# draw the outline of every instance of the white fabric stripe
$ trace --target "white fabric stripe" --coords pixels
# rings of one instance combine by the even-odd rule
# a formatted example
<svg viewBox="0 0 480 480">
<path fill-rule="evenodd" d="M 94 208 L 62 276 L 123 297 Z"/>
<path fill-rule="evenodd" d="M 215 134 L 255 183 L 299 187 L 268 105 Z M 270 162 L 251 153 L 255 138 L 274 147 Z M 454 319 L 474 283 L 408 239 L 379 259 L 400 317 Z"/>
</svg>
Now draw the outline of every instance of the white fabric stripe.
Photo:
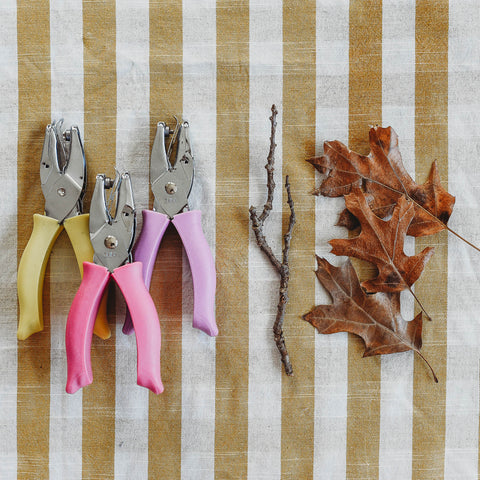
<svg viewBox="0 0 480 480">
<path fill-rule="evenodd" d="M 399 144 L 405 166 L 408 172 L 415 178 L 414 142 L 415 136 L 415 0 L 383 0 L 382 7 L 383 16 L 382 63 L 382 126 L 392 126 L 399 137 Z M 398 354 L 384 355 L 381 359 L 381 398 L 380 421 L 379 480 L 404 479 L 412 477 L 412 452 L 413 374 L 414 356 L 412 351 Z M 401 308 L 403 317 L 408 321 L 414 319 L 414 303 L 412 295 L 408 292 L 401 292 Z M 415 238 L 407 237 L 404 249 L 408 255 L 415 254 Z"/>
<path fill-rule="evenodd" d="M 249 226 L 249 375 L 248 398 L 248 477 L 256 479 L 280 479 L 281 469 L 281 402 L 282 366 L 279 354 L 274 342 L 272 329 L 276 316 L 280 278 L 258 246 Z M 254 205 L 261 212 L 266 199 L 266 173 L 265 166 L 269 149 L 271 104 L 275 104 L 279 113 L 277 119 L 275 167 L 274 175 L 276 186 L 273 208 L 264 228 L 265 235 L 277 258 L 281 258 L 282 246 L 282 218 L 284 183 L 282 172 L 282 126 L 283 54 L 282 35 L 283 29 L 282 2 L 278 0 L 268 0 L 261 2 L 251 0 L 250 5 L 250 53 L 249 152 L 250 159 L 249 188 L 250 205 Z"/>
<path fill-rule="evenodd" d="M 447 368 L 446 401 L 445 479 L 476 479 L 478 475 L 479 389 L 479 363 L 480 328 L 478 314 L 480 257 L 478 253 L 452 235 L 449 235 L 448 278 Z M 449 19 L 449 73 L 448 82 L 449 114 L 448 133 L 449 155 L 448 190 L 456 195 L 456 204 L 449 224 L 452 229 L 458 231 L 475 244 L 480 245 L 480 225 L 478 221 L 480 173 L 478 166 L 478 153 L 480 142 L 480 103 L 478 96 L 480 85 L 480 59 L 478 53 L 480 42 L 480 15 L 477 2 L 472 0 L 463 2 L 450 2 Z"/>
<path fill-rule="evenodd" d="M 54 246 L 50 258 L 51 278 L 50 301 L 51 341 L 50 414 L 49 471 L 51 479 L 81 479 L 82 473 L 82 391 L 72 396 L 65 393 L 66 376 L 65 331 L 66 320 L 73 295 L 80 283 L 80 276 L 76 260 L 68 237 L 63 232 L 70 253 L 65 256 L 65 239 Z M 68 128 L 72 125 L 78 125 L 83 139 L 83 43 L 82 0 L 50 0 L 50 40 L 51 62 L 51 104 L 52 120 L 64 118 L 64 127 Z"/>
<path fill-rule="evenodd" d="M 189 201 L 190 208 L 201 210 L 204 233 L 213 253 L 215 252 L 216 117 L 216 0 L 183 0 L 183 118 L 189 121 L 193 153 L 195 161 L 195 181 Z M 193 294 L 190 269 L 184 252 L 183 258 L 182 317 L 182 421 L 181 444 L 181 479 L 186 480 L 205 480 L 214 478 L 215 393 L 215 351 L 216 341 L 197 329 L 192 328 Z"/>
<path fill-rule="evenodd" d="M 149 70 L 149 0 L 116 0 L 116 61 L 117 83 L 117 113 L 116 168 L 121 172 L 127 170 L 131 175 L 137 214 L 137 232 L 141 232 L 142 222 L 141 210 L 149 207 L 149 164 L 150 148 L 149 87 L 150 83 Z M 125 312 L 125 301 L 118 287 L 116 293 L 116 395 L 115 418 L 115 479 L 148 479 L 148 431 L 149 391 L 137 385 L 136 335 L 126 336 L 122 331 Z"/>
<path fill-rule="evenodd" d="M 348 359 L 348 337 L 346 333 L 340 333 L 333 335 L 315 335 L 315 399 L 314 422 L 314 478 L 319 479 L 337 480 L 344 479 L 346 474 L 346 439 L 347 417 Z M 317 154 L 323 154 L 323 142 L 327 140 L 340 140 L 347 143 L 348 139 L 349 20 L 349 1 L 316 0 L 317 27 L 316 40 L 316 134 Z M 343 199 L 318 196 L 316 200 L 316 254 L 327 258 L 331 263 L 339 265 L 345 260 L 330 254 L 331 247 L 327 242 L 334 238 L 343 238 L 347 236 L 346 230 L 335 226 L 340 212 L 344 207 Z M 317 305 L 331 303 L 331 297 L 317 281 L 315 299 Z M 318 186 L 322 178 L 318 174 L 316 181 Z"/>
<path fill-rule="evenodd" d="M 17 420 L 16 416 L 17 400 L 17 340 L 16 336 L 17 322 L 16 278 L 17 224 L 17 182 L 18 106 L 17 27 L 16 0 L 4 0 L 0 7 L 0 76 L 2 80 L 2 93 L 0 97 L 0 154 L 3 168 L 1 178 L 0 201 L 3 211 L 3 220 L 0 226 L 1 245 L 7 253 L 2 256 L 2 283 L 0 291 L 0 303 L 2 307 L 0 314 L 1 333 L 0 340 L 0 478 L 8 480 L 16 479 L 17 475 Z"/>
</svg>

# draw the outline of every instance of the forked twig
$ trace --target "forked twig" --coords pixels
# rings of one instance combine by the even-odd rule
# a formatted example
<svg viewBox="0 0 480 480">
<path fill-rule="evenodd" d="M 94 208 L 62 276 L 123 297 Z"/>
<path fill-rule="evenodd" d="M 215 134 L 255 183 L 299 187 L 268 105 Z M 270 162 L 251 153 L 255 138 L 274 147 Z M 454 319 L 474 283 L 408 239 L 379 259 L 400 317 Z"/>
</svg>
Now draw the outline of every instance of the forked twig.
<svg viewBox="0 0 480 480">
<path fill-rule="evenodd" d="M 272 114 L 270 118 L 271 125 L 270 148 L 265 167 L 267 171 L 267 198 L 262 213 L 258 216 L 255 207 L 251 206 L 249 210 L 252 227 L 258 245 L 267 257 L 280 276 L 279 301 L 277 307 L 277 313 L 275 322 L 273 327 L 274 339 L 281 356 L 281 360 L 284 366 L 285 372 L 288 376 L 293 376 L 293 370 L 286 346 L 283 331 L 283 325 L 286 308 L 288 301 L 289 263 L 289 253 L 293 227 L 296 220 L 293 200 L 291 195 L 289 179 L 287 175 L 285 185 L 287 195 L 287 200 L 290 210 L 290 214 L 289 223 L 287 231 L 284 235 L 284 245 L 282 253 L 282 261 L 278 260 L 268 243 L 263 233 L 264 222 L 268 217 L 272 209 L 275 187 L 273 172 L 274 172 L 275 152 L 276 145 L 275 141 L 277 108 L 272 104 Z"/>
</svg>

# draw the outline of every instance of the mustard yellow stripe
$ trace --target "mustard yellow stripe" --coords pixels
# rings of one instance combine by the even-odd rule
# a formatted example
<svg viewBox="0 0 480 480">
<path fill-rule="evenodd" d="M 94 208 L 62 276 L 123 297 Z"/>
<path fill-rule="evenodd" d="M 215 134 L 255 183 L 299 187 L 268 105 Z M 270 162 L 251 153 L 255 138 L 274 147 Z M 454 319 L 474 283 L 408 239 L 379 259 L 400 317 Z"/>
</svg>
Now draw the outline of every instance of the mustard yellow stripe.
<svg viewBox="0 0 480 480">
<path fill-rule="evenodd" d="M 216 317 L 220 333 L 216 345 L 216 393 L 215 456 L 215 479 L 222 480 L 228 478 L 247 478 L 248 408 L 248 227 L 249 129 L 249 2 L 245 0 L 217 2 L 217 139 L 216 182 L 216 254 L 217 278 Z"/>
<path fill-rule="evenodd" d="M 84 134 L 85 152 L 88 165 L 88 190 L 86 196 L 85 212 L 89 210 L 89 204 L 97 173 L 104 173 L 113 176 L 116 156 L 116 33 L 115 0 L 97 1 L 83 0 L 84 75 Z M 93 384 L 83 390 L 83 424 L 82 457 L 83 478 L 114 478 L 115 421 L 115 329 L 112 327 L 112 337 L 106 341 L 93 336 L 91 354 L 94 379 Z M 115 322 L 115 312 L 114 290 L 110 287 L 108 310 L 111 322 Z"/>
<path fill-rule="evenodd" d="M 447 281 L 448 264 L 447 259 L 448 235 L 444 232 L 431 237 L 417 238 L 416 243 L 417 252 L 421 251 L 425 246 L 435 244 L 435 253 L 421 278 L 416 285 L 416 293 L 433 319 L 433 322 L 424 322 L 422 352 L 434 368 L 440 382 L 436 385 L 423 362 L 416 358 L 414 370 L 413 423 L 413 467 L 412 478 L 416 480 L 442 479 L 444 471 L 445 441 L 446 361 Z M 416 18 L 415 33 L 416 39 L 415 134 L 416 178 L 419 184 L 426 180 L 432 160 L 437 159 L 443 185 L 447 186 L 448 170 L 448 0 L 432 1 L 421 0 L 416 2 Z"/>
<path fill-rule="evenodd" d="M 17 6 L 18 82 L 18 150 L 17 184 L 18 192 L 18 215 L 17 230 L 18 238 L 17 257 L 19 261 L 32 230 L 34 213 L 43 213 L 44 199 L 41 191 L 38 166 L 41 158 L 45 127 L 50 121 L 50 57 L 49 0 L 40 0 L 33 3 L 26 0 L 18 0 Z M 50 360 L 50 339 L 49 268 L 47 268 L 43 292 L 44 330 L 19 343 L 18 348 L 17 419 L 17 479 L 48 478 L 49 474 Z"/>
<path fill-rule="evenodd" d="M 181 472 L 182 353 L 182 244 L 176 231 L 171 225 L 165 233 L 158 255 L 152 278 L 150 291 L 157 307 L 162 329 L 161 367 L 164 392 L 159 396 L 149 393 L 149 430 L 148 475 L 150 479 L 167 478 L 171 479 L 180 478 Z M 150 1 L 150 111 L 152 142 L 158 121 L 174 122 L 173 114 L 181 120 L 183 103 L 183 59 L 182 0 L 176 0 L 167 4 Z"/>
<path fill-rule="evenodd" d="M 369 150 L 368 135 L 370 125 L 381 124 L 382 102 L 382 0 L 352 0 L 350 4 L 349 27 L 350 44 L 349 51 L 349 147 L 353 150 L 367 154 Z M 380 357 L 361 358 L 365 347 L 363 341 L 357 337 L 350 335 L 348 345 L 348 357 L 347 448 L 346 453 L 347 479 L 378 478 L 380 419 Z M 356 260 L 354 264 L 360 277 L 365 278 L 373 274 L 371 265 Z"/>
<path fill-rule="evenodd" d="M 315 0 L 301 2 L 286 0 L 283 7 L 283 108 L 281 113 L 283 121 L 283 174 L 289 175 L 297 220 L 294 230 L 290 254 L 291 277 L 289 287 L 289 300 L 284 327 L 285 337 L 294 371 L 294 377 L 288 377 L 282 374 L 282 436 L 281 449 L 282 455 L 281 470 L 283 479 L 313 478 L 314 396 L 314 330 L 300 316 L 314 305 L 315 279 L 313 274 L 315 243 L 315 200 L 311 193 L 314 188 L 314 171 L 304 159 L 315 154 L 314 141 L 315 137 L 316 39 L 315 21 L 316 17 Z M 286 227 L 290 214 L 284 190 L 283 220 Z M 277 187 L 280 194 L 284 181 Z"/>
</svg>

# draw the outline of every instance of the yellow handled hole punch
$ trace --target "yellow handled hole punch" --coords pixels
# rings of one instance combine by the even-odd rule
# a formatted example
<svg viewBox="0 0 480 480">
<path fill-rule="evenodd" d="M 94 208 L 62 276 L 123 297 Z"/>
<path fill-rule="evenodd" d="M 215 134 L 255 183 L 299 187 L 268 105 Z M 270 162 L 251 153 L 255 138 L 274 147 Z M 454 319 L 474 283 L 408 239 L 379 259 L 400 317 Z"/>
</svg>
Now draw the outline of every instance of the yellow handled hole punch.
<svg viewBox="0 0 480 480">
<path fill-rule="evenodd" d="M 34 214 L 33 223 L 33 231 L 24 251 L 19 264 L 17 282 L 19 305 L 19 322 L 17 334 L 18 339 L 25 340 L 31 335 L 43 329 L 43 317 L 42 298 L 45 269 L 53 246 L 61 231 L 65 228 L 73 247 L 80 271 L 83 278 L 83 261 L 93 261 L 93 251 L 89 234 L 89 214 L 83 214 L 82 202 L 86 187 L 86 164 L 84 151 L 78 127 L 72 125 L 70 129 L 62 130 L 63 120 L 47 125 L 40 166 L 41 187 L 45 200 L 45 215 Z M 94 333 L 105 340 L 111 335 L 106 316 L 106 297 L 104 297 L 96 320 Z"/>
</svg>

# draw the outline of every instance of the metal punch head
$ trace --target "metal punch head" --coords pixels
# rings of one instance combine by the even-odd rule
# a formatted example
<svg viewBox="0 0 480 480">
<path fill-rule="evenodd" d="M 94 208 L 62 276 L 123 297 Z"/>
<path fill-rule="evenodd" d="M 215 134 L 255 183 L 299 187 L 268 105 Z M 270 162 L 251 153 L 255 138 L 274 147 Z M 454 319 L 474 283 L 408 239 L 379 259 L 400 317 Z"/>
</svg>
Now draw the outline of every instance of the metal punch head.
<svg viewBox="0 0 480 480">
<path fill-rule="evenodd" d="M 62 131 L 63 120 L 47 125 L 45 135 L 40 167 L 40 174 L 42 191 L 45 198 L 45 214 L 56 219 L 61 223 L 68 218 L 82 213 L 82 202 L 86 186 L 86 165 L 84 151 L 78 127 L 72 125 L 70 129 Z"/>
<path fill-rule="evenodd" d="M 111 273 L 116 268 L 131 260 L 131 255 L 135 234 L 136 221 L 132 187 L 129 173 L 117 174 L 113 186 L 110 179 L 103 174 L 97 175 L 96 182 L 91 202 L 89 227 L 91 240 L 94 251 L 94 263 L 105 266 Z M 108 209 L 105 191 L 109 188 L 113 188 L 113 194 L 115 198 L 114 214 Z"/>
<path fill-rule="evenodd" d="M 188 208 L 188 197 L 192 187 L 194 175 L 194 167 L 189 136 L 189 123 L 185 121 L 178 123 L 173 133 L 164 122 L 157 123 L 157 130 L 151 154 L 150 175 L 151 188 L 154 195 L 154 210 L 165 214 L 170 218 Z M 175 142 L 177 146 L 175 160 L 172 165 L 171 159 Z M 172 134 L 167 151 L 164 140 Z"/>
</svg>

